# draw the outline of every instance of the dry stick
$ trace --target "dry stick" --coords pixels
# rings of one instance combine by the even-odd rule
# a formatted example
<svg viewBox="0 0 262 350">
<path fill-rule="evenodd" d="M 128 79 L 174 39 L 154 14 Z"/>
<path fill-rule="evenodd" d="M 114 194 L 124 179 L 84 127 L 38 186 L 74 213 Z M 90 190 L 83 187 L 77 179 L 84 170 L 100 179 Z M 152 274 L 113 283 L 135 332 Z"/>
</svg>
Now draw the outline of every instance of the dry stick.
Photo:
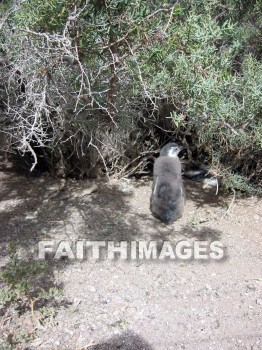
<svg viewBox="0 0 262 350">
<path fill-rule="evenodd" d="M 105 160 L 102 154 L 97 146 L 92 143 L 92 139 L 89 143 L 89 145 L 93 146 L 95 148 L 99 154 L 101 158 L 104 165 L 106 171 L 106 175 L 109 181 L 110 179 L 110 178 L 107 165 L 106 164 Z"/>
<path fill-rule="evenodd" d="M 135 173 L 135 171 L 144 163 L 142 161 L 140 162 L 139 163 L 134 169 L 130 170 L 130 172 L 127 172 L 126 176 L 128 176 Z"/>
<path fill-rule="evenodd" d="M 102 47 L 102 50 L 108 49 L 116 44 L 118 44 L 121 42 L 126 40 L 129 34 L 131 34 L 134 29 L 138 27 L 137 26 L 143 22 L 147 22 L 146 21 L 160 12 L 168 12 L 171 10 L 168 8 L 160 8 L 147 16 L 141 20 L 135 21 L 133 23 L 134 27 L 133 27 L 126 32 L 123 36 L 112 43 L 109 43 L 109 44 Z M 174 7 L 174 5 L 171 9 L 172 13 L 171 16 L 173 15 Z"/>
<path fill-rule="evenodd" d="M 129 166 L 136 161 L 142 156 L 140 155 L 134 159 L 123 167 L 121 171 L 119 172 L 118 176 L 122 176 L 122 175 Z"/>
<path fill-rule="evenodd" d="M 29 150 L 31 153 L 34 159 L 34 162 L 31 168 L 30 169 L 31 173 L 33 171 L 38 162 L 38 160 L 36 154 L 30 144 L 26 141 L 26 145 Z"/>
<path fill-rule="evenodd" d="M 223 219 L 228 213 L 229 215 L 229 212 L 231 209 L 235 200 L 236 191 L 233 189 L 232 188 L 233 193 L 233 197 L 229 206 L 227 210 L 223 216 Z"/>
<path fill-rule="evenodd" d="M 91 340 L 88 344 L 84 346 L 79 349 L 76 350 L 85 350 L 96 345 L 97 344 L 93 341 L 95 340 Z"/>
<path fill-rule="evenodd" d="M 216 179 L 216 196 L 218 193 L 219 187 L 218 183 L 218 179 Z"/>
<path fill-rule="evenodd" d="M 165 34 L 167 30 L 171 23 L 172 19 L 175 6 L 173 6 L 171 10 L 171 13 L 169 17 L 168 22 L 165 28 L 164 27 L 164 32 Z"/>
<path fill-rule="evenodd" d="M 42 328 L 43 327 L 40 321 L 36 316 L 34 312 L 34 305 L 36 300 L 30 298 L 29 301 L 30 301 L 30 305 L 32 318 L 34 320 L 37 322 L 38 327 Z"/>
</svg>

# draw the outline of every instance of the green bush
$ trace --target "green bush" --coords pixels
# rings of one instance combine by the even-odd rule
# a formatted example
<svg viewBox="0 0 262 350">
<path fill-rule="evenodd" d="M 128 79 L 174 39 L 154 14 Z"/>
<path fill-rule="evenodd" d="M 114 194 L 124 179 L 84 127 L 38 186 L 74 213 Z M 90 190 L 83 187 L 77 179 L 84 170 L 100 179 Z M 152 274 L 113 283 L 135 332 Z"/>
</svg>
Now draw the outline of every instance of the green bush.
<svg viewBox="0 0 262 350">
<path fill-rule="evenodd" d="M 258 1 L 227 0 L 222 2 L 215 0 L 194 0 L 163 3 L 159 1 L 148 2 L 140 0 L 126 1 L 121 0 L 101 1 L 50 1 L 28 0 L 17 7 L 3 28 L 3 56 L 13 63 L 12 69 L 2 71 L 3 81 L 7 83 L 1 97 L 7 104 L 4 114 L 3 123 L 13 145 L 24 154 L 31 154 L 33 167 L 37 164 L 39 157 L 39 147 L 50 169 L 62 176 L 74 175 L 89 176 L 99 162 L 111 174 L 129 175 L 138 172 L 144 172 L 150 159 L 159 146 L 172 135 L 187 144 L 194 152 L 194 156 L 210 164 L 212 172 L 223 177 L 227 186 L 242 190 L 244 182 L 251 193 L 250 184 L 261 185 L 261 127 L 262 73 L 260 36 L 261 38 L 262 6 Z M 16 85 L 24 81 L 25 91 L 22 95 Z"/>
</svg>

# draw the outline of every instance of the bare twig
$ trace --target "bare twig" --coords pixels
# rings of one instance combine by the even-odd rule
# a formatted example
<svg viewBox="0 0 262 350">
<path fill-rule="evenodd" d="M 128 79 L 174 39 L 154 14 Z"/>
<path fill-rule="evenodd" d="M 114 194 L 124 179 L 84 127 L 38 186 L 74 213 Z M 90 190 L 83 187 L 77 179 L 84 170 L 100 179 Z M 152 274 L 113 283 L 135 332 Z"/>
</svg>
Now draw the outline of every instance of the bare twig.
<svg viewBox="0 0 262 350">
<path fill-rule="evenodd" d="M 230 211 L 232 207 L 235 200 L 236 192 L 232 187 L 233 195 L 233 197 L 229 206 L 227 210 L 223 216 L 224 217 L 229 214 Z"/>
</svg>

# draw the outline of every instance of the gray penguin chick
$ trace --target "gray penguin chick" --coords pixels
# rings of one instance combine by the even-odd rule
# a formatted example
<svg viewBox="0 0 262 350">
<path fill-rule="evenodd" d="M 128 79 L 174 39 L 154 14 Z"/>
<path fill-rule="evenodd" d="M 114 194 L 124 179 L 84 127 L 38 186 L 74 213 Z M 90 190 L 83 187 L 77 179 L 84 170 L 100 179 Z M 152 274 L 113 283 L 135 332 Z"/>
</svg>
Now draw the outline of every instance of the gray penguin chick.
<svg viewBox="0 0 262 350">
<path fill-rule="evenodd" d="M 183 186 L 181 170 L 181 164 L 178 155 L 182 148 L 175 143 L 169 143 L 161 149 L 159 158 L 157 158 L 154 164 L 153 177 L 153 189 L 150 202 L 150 207 L 153 215 L 162 221 L 166 224 L 171 224 L 182 216 L 185 203 L 185 191 Z"/>
</svg>

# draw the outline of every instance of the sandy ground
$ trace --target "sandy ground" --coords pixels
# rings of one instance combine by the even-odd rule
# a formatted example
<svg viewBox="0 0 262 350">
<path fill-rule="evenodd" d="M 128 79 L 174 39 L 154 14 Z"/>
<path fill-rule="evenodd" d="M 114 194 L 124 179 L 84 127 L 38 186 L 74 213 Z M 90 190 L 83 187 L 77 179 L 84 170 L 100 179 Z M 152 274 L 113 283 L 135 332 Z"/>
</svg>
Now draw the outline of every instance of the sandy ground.
<svg viewBox="0 0 262 350">
<path fill-rule="evenodd" d="M 62 349 L 121 350 L 234 349 L 262 349 L 262 218 L 261 199 L 254 197 L 244 199 L 236 198 L 232 201 L 233 196 L 215 195 L 215 189 L 203 191 L 200 184 L 186 182 L 187 201 L 184 216 L 172 226 L 166 226 L 150 215 L 149 202 L 151 190 L 151 179 L 136 181 L 127 180 L 104 182 L 91 183 L 87 181 L 76 182 L 51 179 L 47 176 L 31 177 L 16 173 L 5 164 L 0 174 L 0 217 L 1 231 L 0 236 L 1 252 L 0 265 L 4 266 L 8 262 L 7 251 L 8 241 L 16 242 L 21 258 L 37 258 L 38 241 L 53 240 L 57 243 L 64 239 L 72 245 L 78 240 L 91 241 L 128 241 L 155 241 L 157 245 L 157 259 L 109 259 L 105 248 L 99 260 L 90 258 L 90 249 L 83 260 L 62 258 L 55 262 L 49 254 L 48 274 L 43 284 L 58 286 L 63 293 L 63 298 L 55 307 L 55 314 L 44 322 L 37 322 L 38 311 L 36 306 L 34 318 L 28 309 L 22 310 L 12 305 L 0 311 L 0 328 L 2 349 Z M 158 259 L 164 241 L 168 241 L 174 248 L 179 240 L 186 240 L 192 244 L 200 240 L 208 242 L 219 241 L 223 244 L 225 254 L 223 260 L 208 260 Z"/>
</svg>

